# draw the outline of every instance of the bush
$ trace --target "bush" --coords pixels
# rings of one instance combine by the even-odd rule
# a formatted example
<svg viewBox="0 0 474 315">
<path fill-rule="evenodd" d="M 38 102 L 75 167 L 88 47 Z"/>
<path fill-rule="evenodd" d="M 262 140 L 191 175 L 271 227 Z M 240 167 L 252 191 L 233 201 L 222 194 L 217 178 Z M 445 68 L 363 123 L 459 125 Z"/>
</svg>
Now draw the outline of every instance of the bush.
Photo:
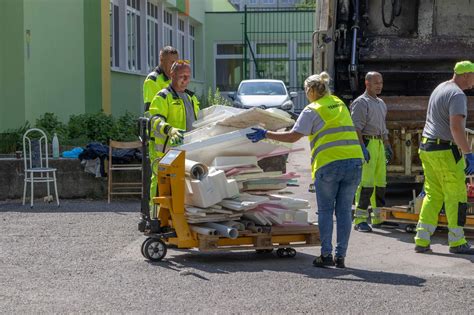
<svg viewBox="0 0 474 315">
<path fill-rule="evenodd" d="M 26 131 L 31 128 L 30 124 L 27 120 L 24 125 L 16 129 L 9 129 L 2 133 L 0 133 L 0 154 L 6 154 L 13 153 L 16 151 L 22 151 L 22 146 L 23 136 Z"/>
<path fill-rule="evenodd" d="M 54 113 L 48 112 L 38 118 L 36 121 L 35 127 L 44 130 L 50 142 L 56 132 L 60 143 L 65 142 L 68 138 L 68 134 L 66 125 L 60 121 L 58 117 Z"/>
<path fill-rule="evenodd" d="M 219 88 L 216 88 L 215 92 L 213 94 L 211 88 L 208 89 L 207 102 L 207 107 L 214 105 L 221 105 L 228 106 L 232 106 L 232 104 L 227 98 L 223 97 L 220 93 Z"/>
<path fill-rule="evenodd" d="M 47 135 L 50 144 L 55 133 L 57 133 L 60 144 L 68 146 L 84 146 L 91 142 L 99 142 L 107 145 L 110 139 L 121 141 L 134 141 L 138 140 L 138 115 L 128 112 L 116 119 L 113 117 L 102 112 L 75 115 L 71 115 L 68 124 L 62 123 L 54 113 L 49 112 L 44 114 L 37 119 L 35 127 L 43 130 Z M 31 127 L 28 121 L 24 125 L 16 129 L 10 129 L 0 134 L 0 154 L 7 154 L 22 150 L 22 138 L 25 132 Z"/>
</svg>

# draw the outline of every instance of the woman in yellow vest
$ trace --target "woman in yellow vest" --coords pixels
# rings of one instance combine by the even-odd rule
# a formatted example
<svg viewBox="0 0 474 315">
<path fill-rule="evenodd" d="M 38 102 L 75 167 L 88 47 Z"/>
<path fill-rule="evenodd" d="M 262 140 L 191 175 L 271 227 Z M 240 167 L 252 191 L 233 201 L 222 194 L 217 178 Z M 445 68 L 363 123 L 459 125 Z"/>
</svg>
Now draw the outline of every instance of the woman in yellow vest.
<svg viewBox="0 0 474 315">
<path fill-rule="evenodd" d="M 352 202 L 361 177 L 363 155 L 359 140 L 348 109 L 342 101 L 335 96 L 331 95 L 328 85 L 330 79 L 326 71 L 320 74 L 312 75 L 305 80 L 304 85 L 307 98 L 311 102 L 302 112 L 292 130 L 284 132 L 273 132 L 258 128 L 254 128 L 254 132 L 246 135 L 253 142 L 257 142 L 265 138 L 286 142 L 295 142 L 304 136 L 308 136 L 310 141 L 312 172 L 312 178 L 315 182 L 316 196 L 318 208 L 318 219 L 321 241 L 321 255 L 316 258 L 313 263 L 316 267 L 335 266 L 341 268 L 345 267 L 345 259 L 351 228 L 351 216 Z M 332 253 L 333 216 L 335 212 L 336 217 L 337 233 L 337 241 L 334 259 Z"/>
</svg>

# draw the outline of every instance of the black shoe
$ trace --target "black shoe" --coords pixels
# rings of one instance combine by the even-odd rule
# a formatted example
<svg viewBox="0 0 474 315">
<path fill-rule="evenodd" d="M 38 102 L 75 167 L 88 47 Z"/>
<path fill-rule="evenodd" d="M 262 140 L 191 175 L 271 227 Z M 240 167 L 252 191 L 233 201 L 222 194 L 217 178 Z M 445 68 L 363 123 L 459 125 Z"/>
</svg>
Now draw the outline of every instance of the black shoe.
<svg viewBox="0 0 474 315">
<path fill-rule="evenodd" d="M 354 225 L 354 230 L 361 232 L 363 232 L 367 233 L 372 232 L 372 228 L 369 226 L 367 222 L 361 222 L 361 223 Z"/>
<path fill-rule="evenodd" d="M 323 255 L 316 257 L 317 258 L 313 261 L 313 265 L 316 267 L 320 267 L 333 266 L 335 265 L 332 254 L 328 254 L 330 255 L 324 256 Z"/>
<path fill-rule="evenodd" d="M 474 255 L 474 249 L 472 248 L 471 248 L 470 244 L 466 243 L 458 246 L 452 247 L 449 248 L 449 252 L 455 254 L 461 254 L 470 255 Z"/>
<path fill-rule="evenodd" d="M 416 245 L 415 248 L 415 252 L 418 253 L 431 253 L 432 251 L 430 247 L 431 246 L 425 246 L 427 247 Z"/>
<path fill-rule="evenodd" d="M 383 222 L 379 224 L 372 224 L 373 229 L 374 228 L 391 227 L 398 227 L 399 225 L 398 223 L 392 222 L 384 222 L 386 221 Z"/>
<path fill-rule="evenodd" d="M 347 267 L 345 265 L 345 259 L 344 257 L 340 257 L 336 256 L 334 259 L 335 267 L 338 268 L 343 268 Z"/>
</svg>

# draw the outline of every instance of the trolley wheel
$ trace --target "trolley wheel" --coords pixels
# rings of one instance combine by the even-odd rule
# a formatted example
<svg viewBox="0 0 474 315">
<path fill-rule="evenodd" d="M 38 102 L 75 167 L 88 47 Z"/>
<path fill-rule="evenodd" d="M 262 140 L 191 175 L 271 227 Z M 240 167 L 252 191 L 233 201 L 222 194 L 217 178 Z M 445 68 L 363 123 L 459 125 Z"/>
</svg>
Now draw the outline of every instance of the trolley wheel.
<svg viewBox="0 0 474 315">
<path fill-rule="evenodd" d="M 405 226 L 405 231 L 408 233 L 415 233 L 416 229 L 416 225 L 410 224 L 409 224 Z"/>
<path fill-rule="evenodd" d="M 150 237 L 149 237 L 142 243 L 141 248 L 141 253 L 146 259 L 147 257 L 145 255 L 144 249 L 145 245 L 147 242 L 148 241 L 152 238 Z"/>
<path fill-rule="evenodd" d="M 289 252 L 287 248 L 278 248 L 276 252 L 278 257 L 283 258 L 291 257 L 289 255 Z"/>
<path fill-rule="evenodd" d="M 291 257 L 295 257 L 297 253 L 295 249 L 293 248 L 287 248 L 287 250 L 290 258 Z"/>
<path fill-rule="evenodd" d="M 166 256 L 167 250 L 166 244 L 162 241 L 163 240 L 153 238 L 149 238 L 144 242 L 143 247 L 143 251 L 144 257 L 152 261 L 160 261 Z"/>
</svg>

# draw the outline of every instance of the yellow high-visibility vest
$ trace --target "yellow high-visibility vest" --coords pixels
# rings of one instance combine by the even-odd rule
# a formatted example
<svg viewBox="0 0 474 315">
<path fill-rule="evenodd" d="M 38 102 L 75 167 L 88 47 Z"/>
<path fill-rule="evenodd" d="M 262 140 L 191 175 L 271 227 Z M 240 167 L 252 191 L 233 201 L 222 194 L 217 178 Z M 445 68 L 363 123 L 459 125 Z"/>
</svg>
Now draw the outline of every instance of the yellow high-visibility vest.
<svg viewBox="0 0 474 315">
<path fill-rule="evenodd" d="M 315 133 L 309 135 L 311 151 L 312 176 L 314 181 L 317 170 L 325 165 L 334 161 L 347 159 L 358 158 L 363 159 L 363 155 L 358 136 L 348 109 L 342 100 L 335 96 L 327 94 L 306 107 L 316 112 L 324 122 L 323 127 Z"/>
</svg>

